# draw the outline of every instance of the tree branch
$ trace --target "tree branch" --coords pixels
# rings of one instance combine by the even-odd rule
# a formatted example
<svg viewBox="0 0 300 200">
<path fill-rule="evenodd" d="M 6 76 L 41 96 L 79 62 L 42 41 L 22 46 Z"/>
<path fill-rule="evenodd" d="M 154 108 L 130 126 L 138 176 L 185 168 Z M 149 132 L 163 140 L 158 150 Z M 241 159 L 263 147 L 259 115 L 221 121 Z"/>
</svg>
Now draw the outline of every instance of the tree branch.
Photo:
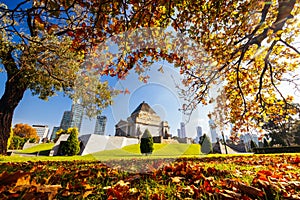
<svg viewBox="0 0 300 200">
<path fill-rule="evenodd" d="M 300 51 L 298 50 L 293 46 L 289 44 L 285 41 L 281 39 L 279 41 L 286 45 L 288 47 L 292 49 L 298 54 L 300 54 Z"/>
</svg>

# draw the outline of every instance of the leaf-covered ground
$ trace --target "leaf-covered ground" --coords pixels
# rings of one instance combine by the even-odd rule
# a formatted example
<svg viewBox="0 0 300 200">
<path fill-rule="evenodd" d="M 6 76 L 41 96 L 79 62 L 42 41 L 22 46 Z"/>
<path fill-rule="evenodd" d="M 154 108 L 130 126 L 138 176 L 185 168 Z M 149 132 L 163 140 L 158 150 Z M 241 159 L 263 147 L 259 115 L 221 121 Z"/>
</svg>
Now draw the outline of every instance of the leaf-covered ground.
<svg viewBox="0 0 300 200">
<path fill-rule="evenodd" d="M 162 159 L 150 159 L 112 160 L 104 163 L 92 161 L 49 161 L 13 163 L 1 163 L 0 168 L 0 199 L 113 199 L 245 199 L 267 199 L 271 200 L 278 199 L 300 199 L 300 155 L 257 156 L 248 156 L 214 157 L 198 158 Z"/>
</svg>

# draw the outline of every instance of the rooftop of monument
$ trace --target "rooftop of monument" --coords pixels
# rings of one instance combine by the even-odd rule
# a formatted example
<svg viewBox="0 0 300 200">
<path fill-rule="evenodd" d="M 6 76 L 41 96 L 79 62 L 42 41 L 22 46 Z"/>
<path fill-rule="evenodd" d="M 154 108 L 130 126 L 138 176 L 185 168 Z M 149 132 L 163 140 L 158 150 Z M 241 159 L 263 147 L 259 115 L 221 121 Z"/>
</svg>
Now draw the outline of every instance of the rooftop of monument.
<svg viewBox="0 0 300 200">
<path fill-rule="evenodd" d="M 156 114 L 156 113 L 148 104 L 143 101 L 132 113 L 131 115 L 138 113 L 142 111 L 147 112 L 152 114 Z"/>
</svg>

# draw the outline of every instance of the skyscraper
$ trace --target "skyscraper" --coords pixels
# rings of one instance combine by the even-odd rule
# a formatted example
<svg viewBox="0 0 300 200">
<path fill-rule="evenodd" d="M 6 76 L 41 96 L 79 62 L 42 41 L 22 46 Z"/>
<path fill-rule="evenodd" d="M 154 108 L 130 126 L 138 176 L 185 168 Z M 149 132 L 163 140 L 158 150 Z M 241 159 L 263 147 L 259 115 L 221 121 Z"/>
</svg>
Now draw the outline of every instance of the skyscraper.
<svg viewBox="0 0 300 200">
<path fill-rule="evenodd" d="M 72 109 L 71 110 L 72 114 L 72 118 L 70 127 L 77 127 L 79 132 L 80 132 L 80 130 L 82 122 L 83 116 L 83 112 L 84 110 L 82 105 L 77 103 L 76 103 L 72 105 Z"/>
<path fill-rule="evenodd" d="M 49 139 L 52 141 L 56 138 L 56 135 L 57 131 L 61 128 L 59 127 L 55 127 L 57 126 L 53 127 L 52 133 Z"/>
<path fill-rule="evenodd" d="M 181 133 L 180 129 L 177 129 L 178 138 L 181 138 Z"/>
<path fill-rule="evenodd" d="M 210 118 L 208 123 L 209 123 L 210 130 L 211 136 L 211 141 L 212 143 L 216 143 L 217 142 L 218 134 L 217 136 L 216 126 L 213 119 Z"/>
<path fill-rule="evenodd" d="M 69 127 L 70 129 L 70 126 L 72 118 L 72 112 L 70 111 L 65 111 L 62 118 L 60 126 L 60 129 L 67 130 Z"/>
<path fill-rule="evenodd" d="M 106 116 L 97 116 L 97 118 L 95 126 L 94 134 L 101 135 L 105 135 L 105 129 L 107 118 Z"/>
<path fill-rule="evenodd" d="M 180 133 L 181 137 L 181 138 L 185 138 L 186 136 L 186 131 L 184 122 L 181 122 L 180 125 L 180 129 L 181 135 Z"/>
<path fill-rule="evenodd" d="M 197 126 L 196 128 L 197 132 L 197 136 L 199 139 L 202 135 L 202 127 L 201 126 Z"/>
<path fill-rule="evenodd" d="M 73 127 L 77 127 L 79 132 L 80 132 L 81 125 L 83 117 L 84 109 L 82 105 L 77 103 L 73 103 L 72 106 L 71 111 L 65 111 L 62 118 L 60 128 L 66 130 L 69 128 Z"/>
</svg>

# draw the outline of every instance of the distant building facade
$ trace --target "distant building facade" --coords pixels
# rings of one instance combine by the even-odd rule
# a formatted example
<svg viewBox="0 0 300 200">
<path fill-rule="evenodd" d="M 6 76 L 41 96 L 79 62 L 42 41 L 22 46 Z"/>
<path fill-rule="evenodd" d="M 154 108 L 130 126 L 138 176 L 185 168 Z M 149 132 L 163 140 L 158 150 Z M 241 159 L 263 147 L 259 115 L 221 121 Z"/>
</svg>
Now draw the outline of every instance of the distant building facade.
<svg viewBox="0 0 300 200">
<path fill-rule="evenodd" d="M 107 119 L 107 117 L 105 116 L 97 116 L 95 127 L 94 134 L 101 135 L 105 135 L 105 130 Z"/>
<path fill-rule="evenodd" d="M 62 118 L 60 126 L 61 129 L 66 130 L 70 127 L 71 122 L 72 118 L 72 112 L 70 111 L 65 111 Z"/>
<path fill-rule="evenodd" d="M 71 111 L 72 115 L 72 117 L 70 127 L 77 127 L 79 132 L 80 132 L 82 122 L 84 111 L 84 109 L 82 105 L 78 103 L 73 103 Z"/>
<path fill-rule="evenodd" d="M 202 135 L 202 127 L 201 126 L 197 126 L 196 129 L 197 133 L 195 141 L 197 142 L 195 143 L 199 143 L 200 138 Z"/>
<path fill-rule="evenodd" d="M 202 135 L 202 127 L 201 126 L 197 126 L 196 128 L 197 132 L 197 137 L 199 137 L 199 139 Z"/>
<path fill-rule="evenodd" d="M 178 138 L 181 138 L 181 130 L 179 129 L 177 129 L 177 132 Z"/>
<path fill-rule="evenodd" d="M 211 136 L 211 141 L 212 143 L 216 143 L 217 141 L 218 136 L 216 128 L 216 125 L 213 119 L 210 118 L 208 123 L 209 123 L 210 130 Z"/>
<path fill-rule="evenodd" d="M 180 124 L 180 137 L 178 138 L 185 138 L 186 136 L 186 131 L 185 124 L 186 123 L 182 122 Z"/>
<path fill-rule="evenodd" d="M 39 142 L 41 143 L 44 138 L 48 138 L 47 137 L 49 133 L 49 129 L 48 125 L 32 125 L 32 127 L 36 129 L 37 135 L 39 136 L 40 140 Z"/>
<path fill-rule="evenodd" d="M 84 109 L 82 105 L 77 103 L 73 103 L 72 106 L 71 111 L 65 111 L 62 118 L 60 126 L 61 129 L 66 130 L 69 128 L 73 127 L 77 127 L 79 132 L 80 132 L 82 122 L 84 111 Z"/>
<path fill-rule="evenodd" d="M 118 136 L 140 137 L 144 132 L 147 128 L 149 130 L 152 136 L 161 136 L 165 138 L 166 138 L 170 135 L 169 132 L 169 126 L 167 121 L 162 121 L 161 119 L 156 113 L 147 103 L 143 102 L 131 113 L 131 115 L 126 119 L 128 120 L 121 120 L 117 123 L 115 127 L 116 129 L 115 135 Z"/>
<path fill-rule="evenodd" d="M 52 133 L 49 139 L 52 141 L 56 138 L 57 133 L 60 128 L 61 127 L 53 127 Z"/>
</svg>

